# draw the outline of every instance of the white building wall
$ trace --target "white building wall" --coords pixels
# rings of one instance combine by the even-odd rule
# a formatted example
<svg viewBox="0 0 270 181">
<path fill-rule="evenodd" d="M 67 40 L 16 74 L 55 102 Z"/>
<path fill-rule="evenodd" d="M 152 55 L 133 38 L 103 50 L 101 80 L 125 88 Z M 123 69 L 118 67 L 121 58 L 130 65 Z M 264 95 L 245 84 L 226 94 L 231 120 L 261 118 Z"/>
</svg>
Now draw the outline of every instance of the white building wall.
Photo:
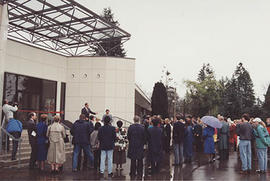
<svg viewBox="0 0 270 181">
<path fill-rule="evenodd" d="M 112 114 L 127 120 L 132 120 L 134 113 L 134 98 L 135 68 L 135 59 L 104 57 L 69 57 L 68 60 L 67 80 L 66 111 L 66 117 L 71 118 L 70 120 L 76 120 L 80 114 L 80 110 L 84 105 L 85 101 L 89 103 L 91 110 L 98 113 L 97 117 L 101 118 L 105 111 L 105 109 L 110 109 Z"/>
<path fill-rule="evenodd" d="M 57 103 L 56 107 L 58 112 L 60 107 L 60 92 L 61 86 L 60 82 L 66 82 L 66 92 L 65 119 L 72 121 L 76 121 L 85 102 L 88 102 L 92 110 L 98 113 L 97 117 L 101 118 L 107 108 L 110 109 L 113 115 L 131 121 L 134 115 L 135 83 L 135 59 L 106 57 L 66 57 L 33 47 L 10 40 L 8 40 L 5 64 L 5 72 L 20 74 L 50 80 L 57 81 Z"/>
<path fill-rule="evenodd" d="M 66 57 L 62 56 L 46 51 L 20 43 L 8 39 L 7 45 L 6 54 L 5 72 L 20 74 L 44 79 L 66 82 L 66 74 L 67 64 Z"/>
</svg>

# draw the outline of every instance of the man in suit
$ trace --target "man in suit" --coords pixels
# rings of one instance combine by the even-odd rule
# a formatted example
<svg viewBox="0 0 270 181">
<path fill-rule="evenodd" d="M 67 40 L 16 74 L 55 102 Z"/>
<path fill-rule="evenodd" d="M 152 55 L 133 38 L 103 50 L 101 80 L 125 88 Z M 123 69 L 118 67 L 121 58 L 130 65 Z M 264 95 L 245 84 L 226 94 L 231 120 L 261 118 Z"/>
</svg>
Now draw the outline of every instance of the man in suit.
<svg viewBox="0 0 270 181">
<path fill-rule="evenodd" d="M 184 118 L 183 115 L 177 115 L 176 117 L 177 121 L 174 123 L 173 128 L 173 139 L 174 151 L 175 161 L 173 165 L 176 166 L 181 165 L 183 161 L 183 146 L 184 140 L 185 126 L 183 122 Z"/>
<path fill-rule="evenodd" d="M 127 135 L 129 141 L 128 156 L 131 160 L 130 175 L 132 177 L 136 176 L 137 175 L 141 178 L 143 174 L 143 164 L 144 150 L 144 146 L 146 139 L 146 137 L 144 127 L 143 125 L 139 124 L 140 120 L 141 119 L 137 116 L 135 116 L 134 119 L 134 124 L 129 127 Z"/>
<path fill-rule="evenodd" d="M 28 117 L 29 119 L 27 123 L 27 127 L 28 133 L 29 141 L 31 148 L 31 154 L 29 164 L 29 168 L 31 169 L 35 168 L 36 164 L 37 154 L 37 133 L 36 120 L 37 118 L 36 113 L 32 112 L 30 112 Z"/>
<path fill-rule="evenodd" d="M 149 158 L 151 162 L 151 174 L 154 174 L 159 172 L 160 165 L 162 158 L 162 129 L 158 127 L 159 122 L 160 124 L 160 119 L 158 118 L 156 118 L 152 120 L 153 126 L 154 127 L 148 128 L 148 135 L 149 153 Z"/>
<path fill-rule="evenodd" d="M 92 114 L 96 115 L 97 113 L 91 111 L 89 107 L 88 103 L 85 103 L 85 107 L 83 109 L 82 107 L 81 114 L 84 114 L 86 118 L 86 120 L 90 120 L 89 119 L 90 114 Z"/>
</svg>

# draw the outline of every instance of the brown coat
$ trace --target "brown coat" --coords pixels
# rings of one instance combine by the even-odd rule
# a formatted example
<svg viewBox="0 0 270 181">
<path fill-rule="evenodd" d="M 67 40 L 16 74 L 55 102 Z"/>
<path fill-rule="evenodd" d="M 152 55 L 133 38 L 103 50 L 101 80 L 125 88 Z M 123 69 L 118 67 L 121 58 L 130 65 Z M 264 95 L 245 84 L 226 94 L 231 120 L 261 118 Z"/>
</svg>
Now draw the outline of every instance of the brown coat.
<svg viewBox="0 0 270 181">
<path fill-rule="evenodd" d="M 66 137 L 65 130 L 65 129 L 60 123 L 54 122 L 53 124 L 48 127 L 47 136 L 49 138 L 50 144 L 49 146 L 47 159 L 49 164 L 53 163 L 62 164 L 66 161 L 65 151 L 65 147 L 64 138 Z"/>
</svg>

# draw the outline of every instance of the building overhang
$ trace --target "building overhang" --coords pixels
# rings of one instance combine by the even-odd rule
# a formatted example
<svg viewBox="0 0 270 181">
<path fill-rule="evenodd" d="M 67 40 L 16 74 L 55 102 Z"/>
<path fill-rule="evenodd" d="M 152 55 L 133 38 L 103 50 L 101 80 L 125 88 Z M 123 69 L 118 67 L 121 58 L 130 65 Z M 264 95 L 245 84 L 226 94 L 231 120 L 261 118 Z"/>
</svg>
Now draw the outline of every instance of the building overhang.
<svg viewBox="0 0 270 181">
<path fill-rule="evenodd" d="M 41 48 L 66 56 L 93 56 L 95 53 L 95 49 L 99 48 L 101 42 L 108 42 L 115 41 L 123 43 L 130 39 L 130 34 L 117 26 L 107 21 L 92 11 L 73 0 L 0 0 L 0 4 L 7 4 L 9 21 L 8 38 L 14 40 Z"/>
</svg>

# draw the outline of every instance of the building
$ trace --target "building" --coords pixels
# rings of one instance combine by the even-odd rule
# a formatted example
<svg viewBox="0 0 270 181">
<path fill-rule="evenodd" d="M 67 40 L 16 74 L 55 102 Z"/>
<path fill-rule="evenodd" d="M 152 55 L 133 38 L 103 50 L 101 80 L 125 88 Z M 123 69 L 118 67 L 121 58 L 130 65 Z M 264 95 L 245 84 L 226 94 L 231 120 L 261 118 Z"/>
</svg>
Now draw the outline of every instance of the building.
<svg viewBox="0 0 270 181">
<path fill-rule="evenodd" d="M 26 114 L 30 111 L 44 112 L 50 114 L 63 113 L 64 119 L 74 121 L 78 118 L 81 109 L 87 101 L 92 110 L 98 113 L 98 117 L 102 117 L 105 109 L 110 109 L 112 114 L 127 120 L 132 120 L 134 115 L 135 95 L 134 89 L 135 81 L 135 58 L 107 57 L 97 57 L 93 56 L 93 49 L 100 46 L 99 42 L 120 39 L 125 42 L 130 38 L 130 34 L 112 24 L 107 22 L 99 16 L 90 10 L 72 0 L 50 0 L 22 1 L 0 0 L 0 100 L 7 99 L 10 101 L 19 103 L 20 111 L 17 116 L 23 122 L 26 118 Z"/>
<path fill-rule="evenodd" d="M 136 84 L 135 87 L 135 115 L 142 117 L 146 115 L 151 115 L 152 108 L 151 107 L 151 101 L 149 97 L 142 91 L 140 87 Z"/>
</svg>

